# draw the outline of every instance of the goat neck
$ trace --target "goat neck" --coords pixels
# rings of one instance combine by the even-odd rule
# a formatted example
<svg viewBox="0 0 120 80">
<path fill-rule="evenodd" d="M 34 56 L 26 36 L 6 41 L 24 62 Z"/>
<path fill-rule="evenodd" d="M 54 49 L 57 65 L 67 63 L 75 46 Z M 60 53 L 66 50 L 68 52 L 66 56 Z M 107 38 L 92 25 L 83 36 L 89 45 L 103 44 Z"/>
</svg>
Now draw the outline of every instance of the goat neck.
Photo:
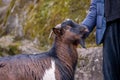
<svg viewBox="0 0 120 80">
<path fill-rule="evenodd" d="M 78 57 L 77 50 L 77 48 L 76 50 L 77 46 L 72 44 L 73 43 L 66 43 L 62 42 L 62 40 L 60 38 L 56 38 L 54 44 L 53 43 L 53 48 L 51 49 L 53 52 L 53 49 L 55 53 L 53 54 L 57 56 L 56 57 L 60 60 L 63 65 L 64 63 L 64 66 L 71 68 L 74 70 L 77 62 Z"/>
</svg>

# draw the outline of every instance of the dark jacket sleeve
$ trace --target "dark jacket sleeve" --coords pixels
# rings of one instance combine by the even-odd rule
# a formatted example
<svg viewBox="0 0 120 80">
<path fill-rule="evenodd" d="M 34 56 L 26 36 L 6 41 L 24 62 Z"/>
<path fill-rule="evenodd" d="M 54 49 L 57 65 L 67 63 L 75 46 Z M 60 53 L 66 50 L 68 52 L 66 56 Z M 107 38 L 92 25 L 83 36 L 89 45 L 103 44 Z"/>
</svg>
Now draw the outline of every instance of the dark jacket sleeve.
<svg viewBox="0 0 120 80">
<path fill-rule="evenodd" d="M 91 32 L 96 25 L 97 11 L 97 0 L 92 0 L 90 6 L 89 11 L 85 19 L 83 20 L 82 25 L 83 25 L 87 26 L 90 32 Z"/>
</svg>

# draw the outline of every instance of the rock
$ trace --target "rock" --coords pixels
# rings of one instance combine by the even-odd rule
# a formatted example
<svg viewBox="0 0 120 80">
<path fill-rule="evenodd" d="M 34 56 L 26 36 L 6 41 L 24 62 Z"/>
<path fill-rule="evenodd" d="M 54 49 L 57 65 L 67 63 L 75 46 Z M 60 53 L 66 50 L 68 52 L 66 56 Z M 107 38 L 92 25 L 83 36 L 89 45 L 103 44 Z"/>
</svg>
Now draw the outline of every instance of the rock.
<svg viewBox="0 0 120 80">
<path fill-rule="evenodd" d="M 34 54 L 41 53 L 43 51 L 39 50 L 38 45 L 33 42 L 33 41 L 28 40 L 24 40 L 22 41 L 21 42 L 21 46 L 19 46 L 19 48 L 21 52 L 21 53 L 30 54 Z"/>
<path fill-rule="evenodd" d="M 83 49 L 78 49 L 79 57 L 77 69 L 75 77 L 75 80 L 103 80 L 102 71 L 102 47 L 97 47 L 93 48 Z"/>
<path fill-rule="evenodd" d="M 0 47 L 5 48 L 6 48 L 13 43 L 14 39 L 14 36 L 8 35 L 6 36 L 4 36 L 0 38 Z"/>
<path fill-rule="evenodd" d="M 14 41 L 14 36 L 8 35 L 6 36 L 4 36 L 0 38 L 0 56 L 8 56 L 8 55 L 10 48 L 11 46 L 12 49 L 12 46 L 9 45 L 13 45 L 12 44 Z"/>
<path fill-rule="evenodd" d="M 15 36 L 7 35 L 0 38 L 0 56 L 3 56 L 14 55 L 22 53 L 29 54 L 34 54 L 42 52 L 43 51 L 39 50 L 38 43 L 35 41 L 31 41 L 26 39 L 19 41 L 15 41 L 14 38 L 15 40 Z"/>
</svg>

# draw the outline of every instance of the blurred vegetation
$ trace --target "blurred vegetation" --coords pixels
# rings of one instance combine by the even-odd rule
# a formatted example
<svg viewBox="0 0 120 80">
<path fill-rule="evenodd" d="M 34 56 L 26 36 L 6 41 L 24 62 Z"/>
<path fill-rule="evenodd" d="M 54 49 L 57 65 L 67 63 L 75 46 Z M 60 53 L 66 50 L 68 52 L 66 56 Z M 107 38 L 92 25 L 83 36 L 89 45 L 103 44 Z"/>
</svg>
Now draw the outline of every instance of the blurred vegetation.
<svg viewBox="0 0 120 80">
<path fill-rule="evenodd" d="M 48 37 L 51 30 L 51 28 L 60 23 L 64 20 L 68 18 L 72 19 L 78 23 L 82 23 L 81 22 L 85 17 L 87 13 L 86 13 L 89 7 L 90 1 L 91 0 L 60 0 L 62 1 L 56 0 L 40 0 L 37 6 L 38 7 L 35 7 L 31 5 L 30 9 L 31 9 L 29 13 L 27 14 L 30 15 L 27 19 L 26 24 L 24 26 L 24 30 L 25 36 L 29 38 L 33 38 L 33 39 L 37 36 L 39 38 L 40 42 L 40 46 L 43 47 L 43 46 L 46 47 L 43 45 L 49 44 L 49 41 L 51 44 L 51 41 L 48 40 Z M 93 42 L 94 42 L 94 37 L 91 37 Z M 90 41 L 91 43 L 91 40 Z"/>
<path fill-rule="evenodd" d="M 64 20 L 68 18 L 73 20 L 78 23 L 81 23 L 82 21 L 85 17 L 89 8 L 90 4 L 90 0 L 31 0 L 34 3 L 29 3 L 31 4 L 25 7 L 27 8 L 23 9 L 23 10 L 27 11 L 27 14 L 26 19 L 22 25 L 23 27 L 24 38 L 31 39 L 29 40 L 34 40 L 36 37 L 39 41 L 40 49 L 45 49 L 49 48 L 48 45 L 49 47 L 52 43 L 52 40 L 50 39 L 48 39 L 48 37 L 52 28 L 56 25 L 60 23 Z M 11 0 L 10 5 L 8 9 L 5 17 L 3 21 L 4 26 L 5 25 L 9 15 L 10 15 L 11 10 L 14 6 L 17 3 L 15 3 L 17 0 Z M 94 33 L 93 32 L 87 40 L 87 43 L 91 43 L 87 46 L 94 45 L 95 39 Z M 20 4 L 22 4 L 18 7 L 21 9 L 26 5 L 23 4 L 25 4 L 27 0 L 18 0 Z M 13 52 L 16 47 L 12 46 L 13 47 L 9 46 L 14 50 L 10 50 Z M 16 12 L 15 13 L 11 13 L 13 14 L 16 14 Z M 1 0 L 0 0 L 0 4 L 1 4 Z M 36 1 L 36 3 L 35 4 L 34 1 Z M 19 11 L 18 8 L 16 11 L 18 10 Z"/>
</svg>

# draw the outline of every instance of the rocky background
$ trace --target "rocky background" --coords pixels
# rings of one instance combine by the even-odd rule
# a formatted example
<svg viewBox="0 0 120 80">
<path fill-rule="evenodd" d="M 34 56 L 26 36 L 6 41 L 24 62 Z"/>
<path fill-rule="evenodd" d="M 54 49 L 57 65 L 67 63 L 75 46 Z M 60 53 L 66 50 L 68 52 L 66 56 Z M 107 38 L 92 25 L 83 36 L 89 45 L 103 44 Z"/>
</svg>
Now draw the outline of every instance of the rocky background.
<svg viewBox="0 0 120 80">
<path fill-rule="evenodd" d="M 21 53 L 34 54 L 42 52 L 49 49 L 51 47 L 52 41 L 51 39 L 48 39 L 48 37 L 52 27 L 54 27 L 54 26 L 67 18 L 73 19 L 75 21 L 79 23 L 84 19 L 88 11 L 90 0 L 44 0 L 0 0 L 0 55 L 1 57 L 5 56 L 14 55 Z M 78 49 L 79 56 L 78 63 L 75 76 L 75 80 L 103 80 L 102 77 L 102 71 L 101 73 L 102 67 L 102 47 L 95 47 L 95 36 L 94 31 L 90 36 L 86 42 L 87 42 L 87 49 L 79 48 Z"/>
<path fill-rule="evenodd" d="M 84 49 L 78 48 L 79 57 L 78 61 L 77 72 L 76 70 L 75 80 L 103 80 L 102 69 L 102 47 L 91 47 L 93 48 Z"/>
</svg>

